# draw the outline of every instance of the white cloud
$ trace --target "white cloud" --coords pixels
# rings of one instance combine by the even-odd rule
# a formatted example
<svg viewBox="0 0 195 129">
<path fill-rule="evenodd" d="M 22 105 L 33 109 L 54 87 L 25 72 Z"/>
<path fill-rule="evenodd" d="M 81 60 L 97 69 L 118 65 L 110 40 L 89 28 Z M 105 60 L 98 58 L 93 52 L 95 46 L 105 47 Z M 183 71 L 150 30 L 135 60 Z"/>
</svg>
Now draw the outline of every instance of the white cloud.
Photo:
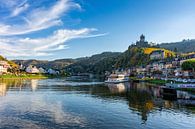
<svg viewBox="0 0 195 129">
<path fill-rule="evenodd" d="M 0 21 L 0 55 L 8 57 L 31 57 L 46 56 L 51 55 L 60 50 L 66 49 L 69 47 L 65 43 L 71 39 L 82 38 L 88 38 L 92 37 L 103 36 L 107 34 L 93 34 L 91 33 L 98 30 L 96 29 L 91 29 L 87 28 L 81 29 L 76 30 L 76 29 L 71 30 L 65 29 L 60 29 L 54 32 L 52 35 L 41 38 L 20 38 L 15 36 L 20 35 L 24 36 L 30 33 L 35 32 L 55 26 L 63 24 L 63 22 L 60 18 L 67 14 L 68 9 L 74 8 L 81 9 L 80 4 L 74 3 L 69 0 L 59 0 L 52 6 L 47 8 L 43 7 L 39 8 L 35 8 L 27 13 L 24 13 L 25 17 L 22 18 L 23 22 L 8 24 L 4 23 Z M 23 2 L 16 0 L 17 1 L 12 0 L 8 0 L 8 4 L 3 0 L 5 5 L 11 10 L 10 19 L 17 18 L 21 18 L 21 14 L 28 9 L 34 6 L 27 3 L 27 0 L 23 0 Z M 3 3 L 1 0 L 0 4 Z"/>
<path fill-rule="evenodd" d="M 27 3 L 25 3 L 15 8 L 12 13 L 11 16 L 12 17 L 18 16 L 18 15 L 29 8 L 29 4 Z"/>
<path fill-rule="evenodd" d="M 41 30 L 46 29 L 50 27 L 59 25 L 63 23 L 60 19 L 61 16 L 65 14 L 69 9 L 73 7 L 80 8 L 80 7 L 78 4 L 71 2 L 68 0 L 58 0 L 53 6 L 49 8 L 40 8 L 33 10 L 25 17 L 24 18 L 24 23 L 22 24 L 8 24 L 0 23 L 0 36 L 4 36 L 19 35 L 26 34 L 32 32 Z M 28 4 L 16 9 L 12 14 L 13 15 L 17 15 L 21 12 L 28 8 L 29 5 Z"/>
<path fill-rule="evenodd" d="M 0 54 L 9 57 L 14 57 L 23 56 L 27 57 L 36 56 L 46 56 L 51 55 L 51 52 L 59 50 L 66 49 L 67 47 L 68 46 L 64 43 L 72 39 L 80 38 L 84 38 L 100 36 L 104 35 L 105 34 L 92 35 L 91 33 L 96 30 L 95 29 L 91 29 L 85 28 L 84 29 L 74 30 L 65 30 L 67 29 L 62 30 L 58 30 L 53 33 L 54 34 L 45 38 L 38 38 L 34 39 L 30 38 L 1 38 L 0 41 Z"/>
</svg>

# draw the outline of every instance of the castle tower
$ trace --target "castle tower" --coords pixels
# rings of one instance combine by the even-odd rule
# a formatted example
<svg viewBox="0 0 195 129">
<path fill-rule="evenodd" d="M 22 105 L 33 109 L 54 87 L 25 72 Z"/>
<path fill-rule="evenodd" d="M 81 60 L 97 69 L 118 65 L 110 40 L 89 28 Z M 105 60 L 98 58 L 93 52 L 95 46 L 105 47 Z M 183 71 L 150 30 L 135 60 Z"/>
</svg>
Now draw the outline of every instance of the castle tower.
<svg viewBox="0 0 195 129">
<path fill-rule="evenodd" d="M 148 47 L 149 45 L 147 41 L 145 40 L 145 36 L 143 34 L 140 36 L 140 40 L 136 42 L 136 46 L 139 47 Z"/>
<path fill-rule="evenodd" d="M 145 36 L 142 34 L 140 37 L 140 42 L 145 42 Z"/>
</svg>

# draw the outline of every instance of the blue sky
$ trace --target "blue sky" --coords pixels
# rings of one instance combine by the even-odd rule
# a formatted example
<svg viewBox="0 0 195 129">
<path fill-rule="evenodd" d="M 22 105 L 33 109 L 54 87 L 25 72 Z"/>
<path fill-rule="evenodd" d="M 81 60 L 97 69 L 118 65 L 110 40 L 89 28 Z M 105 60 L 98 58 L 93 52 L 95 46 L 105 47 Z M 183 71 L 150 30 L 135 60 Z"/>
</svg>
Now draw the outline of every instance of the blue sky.
<svg viewBox="0 0 195 129">
<path fill-rule="evenodd" d="M 0 0 L 0 54 L 10 59 L 48 59 L 50 60 L 62 58 L 74 58 L 88 56 L 106 51 L 122 52 L 126 50 L 129 45 L 139 39 L 139 36 L 143 33 L 148 41 L 158 43 L 180 41 L 183 39 L 195 39 L 195 0 L 41 0 L 37 1 L 33 0 Z"/>
</svg>

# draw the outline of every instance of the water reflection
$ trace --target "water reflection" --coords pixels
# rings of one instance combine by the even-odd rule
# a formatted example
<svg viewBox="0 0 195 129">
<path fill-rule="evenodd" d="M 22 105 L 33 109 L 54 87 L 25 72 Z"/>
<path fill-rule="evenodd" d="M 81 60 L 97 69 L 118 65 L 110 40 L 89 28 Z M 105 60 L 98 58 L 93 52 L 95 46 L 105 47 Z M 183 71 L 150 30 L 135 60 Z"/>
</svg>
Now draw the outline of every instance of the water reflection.
<svg viewBox="0 0 195 129">
<path fill-rule="evenodd" d="M 121 83 L 119 84 L 108 84 L 108 87 L 111 93 L 124 93 L 127 89 L 125 86 L 125 84 Z"/>
<path fill-rule="evenodd" d="M 6 90 L 7 92 L 6 87 L 6 83 L 0 83 L 0 96 L 5 96 L 6 94 Z"/>
<path fill-rule="evenodd" d="M 10 79 L 6 80 L 7 79 L 3 80 L 0 80 L 0 96 L 5 96 L 7 91 L 9 90 L 20 91 L 25 90 L 29 90 L 30 87 L 32 90 L 32 91 L 36 91 L 36 88 L 37 90 L 39 80 L 35 79 L 27 80 L 19 80 L 21 79 L 14 80 Z"/>
<path fill-rule="evenodd" d="M 191 107 L 195 107 L 195 101 L 191 98 L 195 98 L 195 96 L 194 95 L 184 91 L 177 91 L 177 101 L 165 100 L 162 99 L 163 97 L 161 93 L 161 91 L 162 91 L 160 87 L 155 87 L 145 83 L 122 83 L 120 84 L 108 84 L 109 89 L 111 93 L 124 93 L 124 96 L 122 97 L 126 98 L 130 109 L 138 112 L 139 116 L 140 115 L 143 122 L 144 124 L 147 120 L 147 118 L 150 112 L 157 111 L 155 110 L 161 111 L 164 109 L 163 108 L 168 109 L 172 109 L 185 110 L 186 108 L 186 111 L 194 112 L 194 109 L 191 110 Z"/>
<path fill-rule="evenodd" d="M 35 91 L 37 88 L 38 84 L 38 80 L 34 79 L 32 79 L 31 81 L 30 79 L 32 91 Z"/>
<path fill-rule="evenodd" d="M 99 120 L 105 122 L 105 119 L 112 119 L 116 116 L 116 121 L 112 120 L 107 122 L 115 122 L 120 121 L 122 125 L 122 120 L 118 118 L 126 117 L 127 122 L 130 116 L 138 115 L 140 120 L 139 122 L 145 125 L 152 121 L 149 121 L 150 115 L 155 114 L 159 112 L 164 113 L 179 114 L 194 115 L 194 100 L 188 100 L 194 98 L 194 94 L 183 91 L 177 91 L 177 100 L 173 101 L 169 100 L 163 100 L 160 88 L 149 85 L 151 84 L 141 83 L 131 83 L 109 84 L 102 84 L 100 83 L 96 84 L 93 82 L 81 83 L 84 85 L 75 85 L 79 82 L 68 82 L 62 79 L 44 80 L 38 80 L 34 79 L 32 80 L 2 80 L 0 83 L 0 121 L 4 121 L 4 124 L 0 123 L 0 127 L 9 127 L 11 121 L 21 123 L 22 121 L 27 124 L 20 125 L 19 127 L 24 128 L 31 123 L 32 127 L 48 128 L 48 126 L 52 126 L 54 128 L 59 128 L 63 126 L 72 127 L 72 126 L 81 128 L 98 121 Z M 129 108 L 118 109 L 120 104 L 124 104 Z M 104 115 L 99 119 L 101 112 Z M 123 110 L 127 111 L 122 116 Z M 107 109 L 105 107 L 109 105 L 112 105 Z M 38 125 L 41 121 L 44 124 Z M 98 122 L 96 124 L 94 128 L 98 126 Z"/>
</svg>

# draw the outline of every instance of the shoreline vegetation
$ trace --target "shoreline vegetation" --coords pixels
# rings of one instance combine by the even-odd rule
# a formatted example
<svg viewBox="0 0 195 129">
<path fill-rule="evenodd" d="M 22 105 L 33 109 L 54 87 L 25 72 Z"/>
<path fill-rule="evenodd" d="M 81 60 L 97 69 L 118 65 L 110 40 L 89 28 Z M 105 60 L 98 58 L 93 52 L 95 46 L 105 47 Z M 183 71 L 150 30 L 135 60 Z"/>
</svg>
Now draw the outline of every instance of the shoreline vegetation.
<svg viewBox="0 0 195 129">
<path fill-rule="evenodd" d="M 59 77 L 55 75 L 40 74 L 23 74 L 19 75 L 11 74 L 6 74 L 4 75 L 0 75 L 0 79 L 45 79 Z"/>
<path fill-rule="evenodd" d="M 166 85 L 164 84 L 168 83 L 172 81 L 167 81 L 158 79 L 154 79 L 148 78 L 141 79 L 134 77 L 130 77 L 130 81 L 131 80 L 135 82 L 146 82 L 159 85 Z"/>
</svg>

